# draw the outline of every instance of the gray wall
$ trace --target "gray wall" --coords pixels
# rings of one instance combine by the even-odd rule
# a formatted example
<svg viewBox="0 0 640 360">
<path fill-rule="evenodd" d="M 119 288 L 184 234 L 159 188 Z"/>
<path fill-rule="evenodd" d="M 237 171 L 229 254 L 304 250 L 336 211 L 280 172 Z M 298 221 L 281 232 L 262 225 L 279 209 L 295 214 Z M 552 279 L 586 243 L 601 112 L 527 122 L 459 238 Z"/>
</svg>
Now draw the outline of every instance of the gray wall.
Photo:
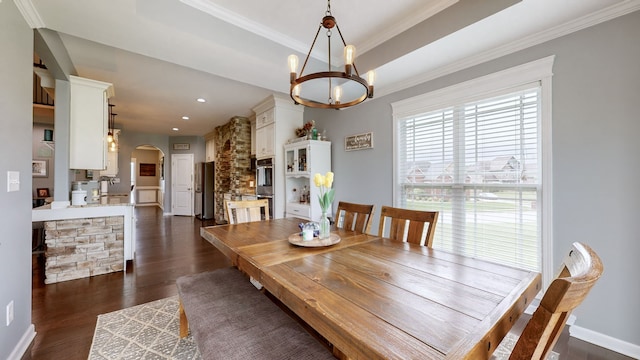
<svg viewBox="0 0 640 360">
<path fill-rule="evenodd" d="M 32 89 L 33 33 L 24 20 L 12 1 L 1 1 L 0 6 L 0 50 L 0 111 L 0 168 L 0 228 L 2 232 L 0 239 L 0 359 L 7 359 L 17 346 L 24 335 L 32 334 L 31 325 L 31 205 L 32 183 L 31 170 L 32 148 Z M 7 192 L 7 171 L 20 171 L 20 190 L 16 192 Z M 14 300 L 14 320 L 10 326 L 5 326 L 5 309 L 8 303 Z"/>
<path fill-rule="evenodd" d="M 332 143 L 332 166 L 335 173 L 336 199 L 364 203 L 374 203 L 378 212 L 382 205 L 392 205 L 392 112 L 390 103 L 551 55 L 556 55 L 553 82 L 553 206 L 554 264 L 559 264 L 573 241 L 581 241 L 591 245 L 602 258 L 605 266 L 604 275 L 585 301 L 574 313 L 577 317 L 576 326 L 635 345 L 635 352 L 640 344 L 640 311 L 637 305 L 640 294 L 640 263 L 637 259 L 640 252 L 640 185 L 640 160 L 640 143 L 637 139 L 640 129 L 637 105 L 640 99 L 640 11 L 510 55 L 425 83 L 404 91 L 368 101 L 356 107 L 342 111 L 305 109 L 305 122 L 314 119 L 320 129 L 325 129 Z M 344 136 L 373 131 L 374 149 L 344 152 Z M 372 228 L 377 230 L 377 218 Z M 601 341 L 607 339 L 596 334 Z"/>
</svg>

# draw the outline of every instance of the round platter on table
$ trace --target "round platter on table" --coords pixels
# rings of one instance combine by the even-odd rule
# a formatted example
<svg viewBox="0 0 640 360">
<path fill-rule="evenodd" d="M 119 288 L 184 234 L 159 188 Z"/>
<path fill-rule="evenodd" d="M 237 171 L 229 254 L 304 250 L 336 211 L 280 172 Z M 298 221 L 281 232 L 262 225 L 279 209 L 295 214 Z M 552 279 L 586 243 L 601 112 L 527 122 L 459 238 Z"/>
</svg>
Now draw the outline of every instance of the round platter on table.
<svg viewBox="0 0 640 360">
<path fill-rule="evenodd" d="M 288 241 L 292 244 L 297 246 L 308 247 L 319 247 L 330 246 L 339 243 L 342 239 L 337 235 L 332 233 L 329 238 L 320 240 L 316 237 L 312 240 L 304 241 L 299 233 L 294 233 L 288 237 Z"/>
</svg>

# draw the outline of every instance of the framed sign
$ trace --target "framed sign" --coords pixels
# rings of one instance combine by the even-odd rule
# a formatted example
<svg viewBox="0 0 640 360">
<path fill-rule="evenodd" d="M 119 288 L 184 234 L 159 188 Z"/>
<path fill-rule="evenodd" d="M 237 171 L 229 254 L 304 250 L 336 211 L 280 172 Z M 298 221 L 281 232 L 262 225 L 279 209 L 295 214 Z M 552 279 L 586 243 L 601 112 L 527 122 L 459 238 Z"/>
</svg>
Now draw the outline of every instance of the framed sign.
<svg viewBox="0 0 640 360">
<path fill-rule="evenodd" d="M 372 132 L 367 132 L 369 133 L 358 134 L 345 137 L 345 151 L 360 150 L 373 148 L 373 141 Z"/>
<path fill-rule="evenodd" d="M 173 145 L 173 149 L 176 150 L 189 150 L 190 148 L 190 144 L 188 143 L 174 143 Z"/>
</svg>

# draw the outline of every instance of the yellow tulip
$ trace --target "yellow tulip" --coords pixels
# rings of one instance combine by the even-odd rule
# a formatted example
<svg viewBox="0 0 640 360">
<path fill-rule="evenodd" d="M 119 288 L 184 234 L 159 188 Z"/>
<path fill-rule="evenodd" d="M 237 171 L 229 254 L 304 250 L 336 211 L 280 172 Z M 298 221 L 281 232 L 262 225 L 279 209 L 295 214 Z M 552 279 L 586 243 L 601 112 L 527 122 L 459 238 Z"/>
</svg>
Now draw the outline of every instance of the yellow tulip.
<svg viewBox="0 0 640 360">
<path fill-rule="evenodd" d="M 327 172 L 324 180 L 324 184 L 327 188 L 331 188 L 333 181 L 334 177 L 334 173 L 332 172 Z"/>
<path fill-rule="evenodd" d="M 317 173 L 314 176 L 314 182 L 317 187 L 320 187 L 324 184 L 325 180 L 325 179 L 321 174 Z"/>
</svg>

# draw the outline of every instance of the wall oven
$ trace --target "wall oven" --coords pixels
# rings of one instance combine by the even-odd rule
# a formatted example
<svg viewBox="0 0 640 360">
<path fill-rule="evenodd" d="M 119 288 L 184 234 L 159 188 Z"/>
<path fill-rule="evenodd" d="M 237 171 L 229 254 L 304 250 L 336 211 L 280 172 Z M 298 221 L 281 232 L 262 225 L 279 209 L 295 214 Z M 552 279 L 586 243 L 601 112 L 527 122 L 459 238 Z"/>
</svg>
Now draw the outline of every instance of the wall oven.
<svg viewBox="0 0 640 360">
<path fill-rule="evenodd" d="M 256 194 L 258 199 L 263 199 L 265 198 L 269 200 L 269 205 L 270 217 L 274 218 L 273 207 L 273 161 L 272 157 L 267 159 L 261 159 L 256 161 Z"/>
</svg>

